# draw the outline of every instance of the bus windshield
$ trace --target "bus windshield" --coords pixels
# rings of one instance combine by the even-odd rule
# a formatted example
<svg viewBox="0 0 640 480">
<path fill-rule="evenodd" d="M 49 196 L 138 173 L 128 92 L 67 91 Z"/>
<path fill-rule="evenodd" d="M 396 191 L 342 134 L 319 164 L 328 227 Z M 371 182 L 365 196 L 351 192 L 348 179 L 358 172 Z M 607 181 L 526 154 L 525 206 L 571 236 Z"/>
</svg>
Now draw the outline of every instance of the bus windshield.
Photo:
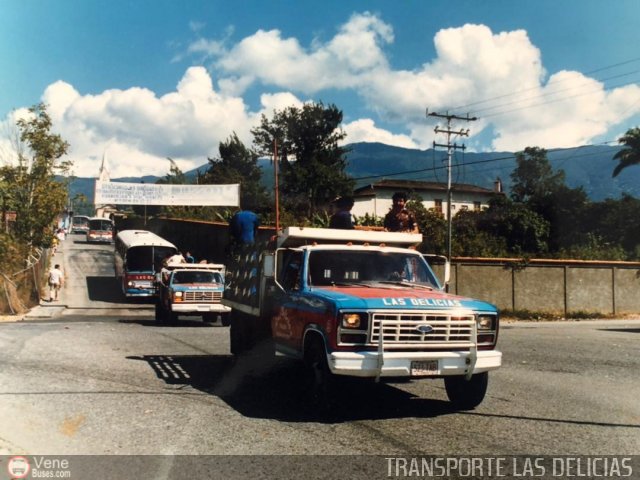
<svg viewBox="0 0 640 480">
<path fill-rule="evenodd" d="M 72 225 L 81 225 L 83 226 L 88 224 L 89 218 L 90 217 L 84 216 L 73 216 L 72 219 Z"/>
<path fill-rule="evenodd" d="M 113 231 L 113 224 L 111 220 L 107 219 L 90 219 L 89 222 L 89 230 L 106 231 Z"/>
<path fill-rule="evenodd" d="M 126 254 L 126 266 L 128 271 L 149 271 L 158 272 L 161 270 L 162 260 L 166 257 L 175 253 L 175 248 L 166 246 L 136 246 L 129 249 Z"/>
</svg>

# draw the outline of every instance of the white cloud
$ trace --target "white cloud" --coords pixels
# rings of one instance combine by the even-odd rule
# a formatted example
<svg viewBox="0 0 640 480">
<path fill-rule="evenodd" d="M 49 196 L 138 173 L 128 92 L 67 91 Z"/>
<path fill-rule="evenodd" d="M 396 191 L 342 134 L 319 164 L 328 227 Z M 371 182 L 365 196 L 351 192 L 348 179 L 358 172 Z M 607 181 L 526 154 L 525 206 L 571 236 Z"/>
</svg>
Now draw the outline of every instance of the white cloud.
<svg viewBox="0 0 640 480">
<path fill-rule="evenodd" d="M 97 174 L 103 151 L 108 145 L 109 155 L 109 168 L 113 177 L 145 174 L 164 175 L 169 167 L 161 161 L 171 156 L 183 170 L 188 170 L 206 163 L 207 157 L 215 155 L 220 141 L 225 139 L 235 131 L 243 141 L 250 142 L 249 132 L 253 115 L 249 114 L 242 98 L 223 96 L 214 90 L 211 78 L 203 67 L 191 67 L 185 72 L 175 91 L 160 97 L 150 90 L 134 87 L 124 90 L 108 90 L 96 95 L 81 95 L 71 86 L 63 82 L 56 82 L 46 89 L 43 99 L 49 106 L 56 130 L 71 144 L 70 158 L 74 163 L 74 173 L 79 176 L 93 176 Z"/>
<path fill-rule="evenodd" d="M 386 130 L 376 127 L 373 120 L 369 119 L 360 119 L 344 125 L 343 129 L 347 134 L 346 143 L 369 142 L 375 142 L 407 148 L 414 149 L 419 147 L 408 135 L 398 134 L 394 134 Z"/>
<path fill-rule="evenodd" d="M 640 106 L 629 109 L 637 100 L 636 85 L 606 91 L 603 85 L 577 72 L 557 72 L 547 79 L 540 51 L 531 41 L 525 30 L 494 33 L 488 26 L 471 24 L 441 30 L 434 35 L 435 59 L 426 59 L 413 70 L 395 70 L 390 67 L 384 48 L 395 40 L 392 27 L 373 14 L 354 14 L 326 43 L 316 38 L 307 49 L 294 38 L 283 38 L 279 30 L 260 31 L 243 39 L 227 52 L 219 54 L 216 66 L 223 85 L 235 85 L 235 93 L 241 93 L 253 83 L 318 96 L 331 89 L 351 89 L 370 109 L 408 134 L 416 144 L 427 147 L 434 137 L 425 130 L 425 108 L 438 111 L 477 115 L 482 120 L 471 125 L 471 135 L 477 135 L 489 126 L 496 138 L 485 149 L 519 149 L 531 145 L 550 147 L 581 145 L 640 111 Z"/>
<path fill-rule="evenodd" d="M 393 70 L 385 50 L 394 43 L 393 27 L 372 13 L 354 14 L 328 39 L 315 38 L 308 47 L 295 38 L 285 38 L 280 30 L 259 30 L 235 43 L 231 42 L 232 29 L 226 31 L 222 40 L 198 39 L 184 53 L 199 56 L 212 66 L 209 73 L 202 65 L 188 68 L 172 92 L 160 96 L 151 90 L 134 86 L 123 90 L 106 90 L 93 95 L 80 93 L 71 85 L 61 80 L 50 85 L 43 94 L 57 130 L 71 145 L 70 158 L 75 162 L 74 173 L 80 176 L 96 176 L 103 152 L 107 150 L 112 177 L 167 174 L 169 166 L 166 157 L 172 157 L 184 171 L 205 164 L 207 157 L 217 156 L 219 142 L 235 132 L 246 145 L 251 145 L 250 129 L 259 123 L 261 115 L 314 100 L 328 101 L 335 90 L 342 90 L 341 95 L 352 95 L 364 113 L 360 119 L 340 105 L 350 122 L 343 125 L 348 143 L 360 141 L 379 142 L 410 148 L 430 148 L 433 141 L 445 141 L 433 132 L 436 121 L 425 116 L 425 110 L 478 115 L 477 123 L 455 122 L 454 128 L 471 128 L 470 145 L 487 150 L 520 150 L 527 146 L 565 147 L 585 144 L 610 132 L 619 133 L 621 122 L 640 113 L 640 86 L 633 84 L 607 90 L 601 82 L 575 71 L 558 71 L 547 77 L 540 52 L 524 30 L 493 33 L 487 26 L 470 24 L 441 30 L 434 35 L 435 58 L 417 58 L 415 69 Z M 250 91 L 260 102 L 251 110 L 243 97 Z M 378 127 L 382 119 L 386 125 L 396 125 L 393 131 Z M 201 34 L 201 25 L 193 24 L 194 30 Z M 6 141 L 0 148 L 7 150 Z"/>
<path fill-rule="evenodd" d="M 309 94 L 328 88 L 357 88 L 361 75 L 375 69 L 387 67 L 387 59 L 380 46 L 393 41 L 392 28 L 377 17 L 368 13 L 353 15 L 349 21 L 341 27 L 335 37 L 325 44 L 315 38 L 311 48 L 305 49 L 296 38 L 283 38 L 279 30 L 259 30 L 254 34 L 243 39 L 227 52 L 211 52 L 212 57 L 218 57 L 216 67 L 233 78 L 243 79 L 246 83 L 247 78 L 280 88 L 287 88 Z"/>
<path fill-rule="evenodd" d="M 270 94 L 264 94 L 260 96 L 260 101 L 262 108 L 260 114 L 263 114 L 268 117 L 271 117 L 276 110 L 280 111 L 288 107 L 294 107 L 301 108 L 304 102 L 299 99 L 294 95 L 288 92 L 280 92 L 282 93 Z"/>
</svg>

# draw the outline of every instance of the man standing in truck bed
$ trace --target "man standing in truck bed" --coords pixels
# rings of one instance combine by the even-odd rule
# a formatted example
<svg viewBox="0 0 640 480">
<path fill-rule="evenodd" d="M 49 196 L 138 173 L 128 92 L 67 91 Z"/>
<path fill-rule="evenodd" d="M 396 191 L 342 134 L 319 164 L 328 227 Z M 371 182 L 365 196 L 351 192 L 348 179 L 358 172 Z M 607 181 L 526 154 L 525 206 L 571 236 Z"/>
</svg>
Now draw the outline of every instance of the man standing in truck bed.
<svg viewBox="0 0 640 480">
<path fill-rule="evenodd" d="M 405 208 L 407 196 L 404 192 L 395 192 L 392 198 L 393 204 L 391 209 L 386 215 L 384 219 L 384 227 L 386 231 L 393 232 L 402 232 L 419 233 L 417 222 L 413 214 Z"/>
<path fill-rule="evenodd" d="M 254 243 L 257 230 L 260 222 L 258 216 L 253 212 L 249 210 L 242 210 L 242 209 L 234 214 L 229 223 L 231 236 L 236 245 L 242 245 Z"/>
</svg>

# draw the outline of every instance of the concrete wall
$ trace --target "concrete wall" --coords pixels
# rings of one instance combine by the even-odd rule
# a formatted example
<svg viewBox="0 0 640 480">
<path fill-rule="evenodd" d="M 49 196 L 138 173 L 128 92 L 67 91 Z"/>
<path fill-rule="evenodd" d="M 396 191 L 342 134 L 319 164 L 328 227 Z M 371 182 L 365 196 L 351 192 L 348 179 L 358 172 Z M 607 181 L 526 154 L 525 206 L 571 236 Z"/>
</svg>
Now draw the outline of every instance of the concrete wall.
<svg viewBox="0 0 640 480">
<path fill-rule="evenodd" d="M 486 259 L 454 258 L 452 265 L 452 279 L 449 290 L 460 295 L 483 299 L 495 304 L 501 309 L 554 313 L 565 315 L 577 312 L 612 314 L 640 313 L 640 262 L 618 262 L 532 259 L 525 263 L 518 259 Z"/>
<path fill-rule="evenodd" d="M 586 312 L 608 314 L 640 313 L 640 262 L 613 262 L 533 259 L 525 262 L 520 259 L 497 259 L 453 258 L 449 292 L 491 302 L 502 309 L 553 313 L 563 315 L 576 312 Z M 206 222 L 164 219 L 152 219 L 145 226 L 140 219 L 125 219 L 116 222 L 116 229 L 139 228 L 152 231 L 172 242 L 182 251 L 189 250 L 198 260 L 205 259 L 218 263 L 225 263 L 229 242 L 227 223 Z M 257 240 L 267 240 L 276 233 L 273 227 L 260 227 Z M 434 265 L 434 271 L 441 279 L 443 272 L 442 265 Z"/>
</svg>

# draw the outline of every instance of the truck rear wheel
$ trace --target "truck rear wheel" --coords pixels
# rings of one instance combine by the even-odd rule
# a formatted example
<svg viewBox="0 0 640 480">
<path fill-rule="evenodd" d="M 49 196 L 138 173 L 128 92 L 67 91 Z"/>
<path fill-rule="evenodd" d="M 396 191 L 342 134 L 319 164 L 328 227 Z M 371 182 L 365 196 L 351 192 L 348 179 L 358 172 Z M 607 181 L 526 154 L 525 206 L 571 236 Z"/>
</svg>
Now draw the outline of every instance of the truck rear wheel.
<svg viewBox="0 0 640 480">
<path fill-rule="evenodd" d="M 241 312 L 231 311 L 230 328 L 230 350 L 233 355 L 241 355 L 246 349 L 246 342 L 245 323 Z"/>
<path fill-rule="evenodd" d="M 456 408 L 463 410 L 469 410 L 473 409 L 483 401 L 487 390 L 488 382 L 488 372 L 484 372 L 473 375 L 469 381 L 463 376 L 448 376 L 444 378 L 446 392 L 449 399 Z"/>
</svg>

